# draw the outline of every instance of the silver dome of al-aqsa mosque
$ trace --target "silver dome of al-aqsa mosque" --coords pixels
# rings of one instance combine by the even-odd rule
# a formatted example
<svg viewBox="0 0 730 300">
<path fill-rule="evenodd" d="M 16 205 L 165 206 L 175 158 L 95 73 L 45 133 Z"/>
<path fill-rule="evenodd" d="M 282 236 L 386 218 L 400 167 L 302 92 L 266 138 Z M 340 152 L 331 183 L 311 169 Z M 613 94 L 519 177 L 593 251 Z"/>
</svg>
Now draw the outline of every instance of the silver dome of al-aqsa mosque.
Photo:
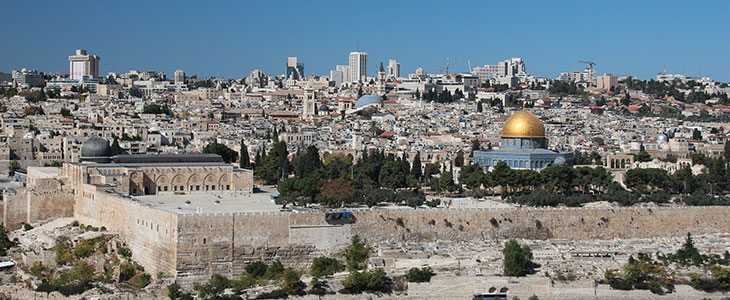
<svg viewBox="0 0 730 300">
<path fill-rule="evenodd" d="M 107 140 L 103 138 L 99 137 L 91 137 L 82 143 L 81 154 L 81 161 L 94 161 L 99 159 L 106 160 L 111 156 L 111 149 Z"/>
</svg>

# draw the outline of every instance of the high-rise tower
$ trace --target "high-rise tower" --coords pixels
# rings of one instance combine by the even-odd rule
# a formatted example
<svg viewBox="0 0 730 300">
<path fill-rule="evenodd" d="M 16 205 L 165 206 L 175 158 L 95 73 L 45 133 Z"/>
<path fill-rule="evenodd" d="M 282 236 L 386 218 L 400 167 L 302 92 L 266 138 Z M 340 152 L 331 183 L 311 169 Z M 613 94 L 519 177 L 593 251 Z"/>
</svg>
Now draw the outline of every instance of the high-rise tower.
<svg viewBox="0 0 730 300">
<path fill-rule="evenodd" d="M 77 80 L 81 80 L 85 77 L 89 79 L 96 78 L 99 76 L 99 65 L 100 57 L 96 55 L 87 55 L 87 51 L 83 49 L 77 49 L 75 55 L 69 56 L 69 61 L 70 67 L 69 71 L 71 79 Z"/>
<path fill-rule="evenodd" d="M 349 68 L 350 76 L 349 80 L 353 82 L 355 81 L 364 80 L 367 76 L 367 52 L 351 52 L 349 55 Z"/>
</svg>

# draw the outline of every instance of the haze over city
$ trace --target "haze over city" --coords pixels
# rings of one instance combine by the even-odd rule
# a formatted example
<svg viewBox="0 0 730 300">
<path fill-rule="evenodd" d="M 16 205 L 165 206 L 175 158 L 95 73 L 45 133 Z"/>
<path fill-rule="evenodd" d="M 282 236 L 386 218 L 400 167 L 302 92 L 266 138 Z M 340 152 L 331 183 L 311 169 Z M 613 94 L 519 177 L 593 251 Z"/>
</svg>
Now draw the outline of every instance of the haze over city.
<svg viewBox="0 0 730 300">
<path fill-rule="evenodd" d="M 0 24 L 8 41 L 0 50 L 0 71 L 9 72 L 16 65 L 48 72 L 65 72 L 65 49 L 86 48 L 105 58 L 100 72 L 125 72 L 131 69 L 162 71 L 169 74 L 178 69 L 201 76 L 240 78 L 255 68 L 271 74 L 283 69 L 281 57 L 296 56 L 307 66 L 307 74 L 326 75 L 335 65 L 346 63 L 346 53 L 359 49 L 370 54 L 370 75 L 374 75 L 374 63 L 396 57 L 401 62 L 403 71 L 412 72 L 420 65 L 428 72 L 437 72 L 445 68 L 448 52 L 452 71 L 467 72 L 469 61 L 472 67 L 519 56 L 529 64 L 531 74 L 555 79 L 560 72 L 583 69 L 578 60 L 595 61 L 600 72 L 632 76 L 648 79 L 667 68 L 668 72 L 729 81 L 730 45 L 726 30 L 730 27 L 730 4 L 725 1 L 655 1 L 565 2 L 521 1 L 519 5 L 511 2 L 482 1 L 454 4 L 437 1 L 304 2 L 300 1 L 254 2 L 131 1 L 102 7 L 97 1 L 76 1 L 73 6 L 65 2 L 43 1 L 40 9 L 36 2 L 4 1 L 0 5 Z"/>
</svg>

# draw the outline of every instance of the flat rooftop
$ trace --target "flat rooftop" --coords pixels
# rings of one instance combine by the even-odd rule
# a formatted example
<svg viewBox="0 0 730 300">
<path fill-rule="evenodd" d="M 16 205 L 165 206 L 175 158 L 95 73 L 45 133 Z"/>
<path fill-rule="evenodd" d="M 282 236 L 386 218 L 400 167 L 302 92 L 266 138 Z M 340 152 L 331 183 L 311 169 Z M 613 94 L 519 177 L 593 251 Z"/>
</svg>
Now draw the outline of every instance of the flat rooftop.
<svg viewBox="0 0 730 300">
<path fill-rule="evenodd" d="M 28 167 L 27 170 L 27 175 L 29 176 L 33 176 L 37 178 L 57 178 L 58 174 L 59 168 L 53 167 Z"/>
<path fill-rule="evenodd" d="M 188 192 L 183 195 L 169 194 L 137 196 L 133 196 L 132 198 L 158 209 L 178 214 L 219 213 L 258 212 L 279 212 L 282 206 L 275 204 L 269 192 L 252 193 L 231 191 L 208 191 L 206 192 Z"/>
</svg>

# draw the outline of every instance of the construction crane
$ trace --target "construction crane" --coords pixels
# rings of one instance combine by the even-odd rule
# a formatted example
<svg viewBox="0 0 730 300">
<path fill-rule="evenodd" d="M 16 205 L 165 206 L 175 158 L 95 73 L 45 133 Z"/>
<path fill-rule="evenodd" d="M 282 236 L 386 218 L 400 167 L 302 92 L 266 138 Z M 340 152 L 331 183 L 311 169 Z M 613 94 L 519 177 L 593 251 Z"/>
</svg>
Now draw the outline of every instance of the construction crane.
<svg viewBox="0 0 730 300">
<path fill-rule="evenodd" d="M 588 84 L 589 86 L 593 86 L 595 79 L 595 71 L 593 67 L 597 63 L 590 61 L 585 61 L 581 60 L 580 63 L 586 64 L 589 66 L 586 68 L 588 72 Z"/>
<path fill-rule="evenodd" d="M 597 63 L 590 61 L 579 61 L 579 62 L 584 64 L 588 64 L 590 66 L 586 69 L 590 70 L 593 70 L 593 66 L 597 64 Z"/>
</svg>

